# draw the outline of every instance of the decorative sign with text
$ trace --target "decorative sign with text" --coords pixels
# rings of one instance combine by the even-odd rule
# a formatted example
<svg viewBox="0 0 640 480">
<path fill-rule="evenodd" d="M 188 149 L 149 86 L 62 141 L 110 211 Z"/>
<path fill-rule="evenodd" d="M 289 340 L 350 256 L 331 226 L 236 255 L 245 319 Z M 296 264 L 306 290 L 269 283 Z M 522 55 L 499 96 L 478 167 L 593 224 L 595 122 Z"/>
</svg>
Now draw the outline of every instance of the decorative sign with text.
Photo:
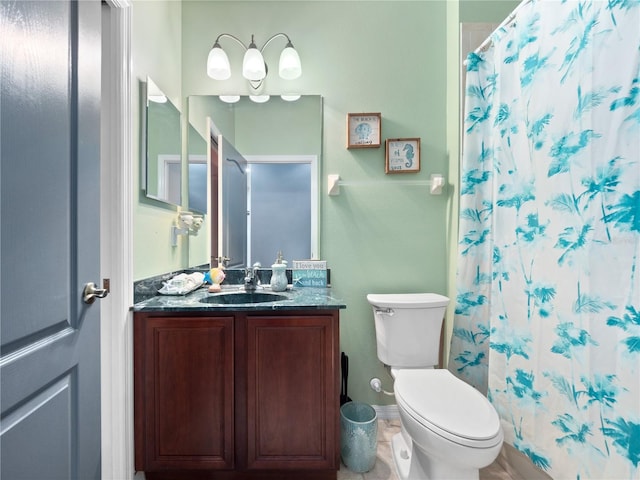
<svg viewBox="0 0 640 480">
<path fill-rule="evenodd" d="M 292 283 L 293 287 L 327 287 L 327 265 L 326 261 L 318 260 L 293 260 Z"/>
<path fill-rule="evenodd" d="M 420 171 L 420 138 L 405 138 L 401 139 L 386 139 L 386 150 L 385 173 L 414 173 Z"/>
<path fill-rule="evenodd" d="M 347 149 L 358 148 L 379 148 L 381 143 L 381 113 L 360 113 L 362 114 L 349 113 L 347 116 Z"/>
</svg>

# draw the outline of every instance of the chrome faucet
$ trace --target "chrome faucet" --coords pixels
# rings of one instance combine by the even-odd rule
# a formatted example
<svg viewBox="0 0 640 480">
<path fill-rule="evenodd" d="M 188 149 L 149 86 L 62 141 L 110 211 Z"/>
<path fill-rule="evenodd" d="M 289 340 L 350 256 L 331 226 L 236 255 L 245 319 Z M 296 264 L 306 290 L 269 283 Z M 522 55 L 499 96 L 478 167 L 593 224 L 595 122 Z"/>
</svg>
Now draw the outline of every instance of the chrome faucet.
<svg viewBox="0 0 640 480">
<path fill-rule="evenodd" d="M 261 266 L 260 262 L 256 262 L 252 267 L 247 267 L 245 270 L 244 287 L 245 291 L 255 291 L 259 283 L 258 270 Z"/>
</svg>

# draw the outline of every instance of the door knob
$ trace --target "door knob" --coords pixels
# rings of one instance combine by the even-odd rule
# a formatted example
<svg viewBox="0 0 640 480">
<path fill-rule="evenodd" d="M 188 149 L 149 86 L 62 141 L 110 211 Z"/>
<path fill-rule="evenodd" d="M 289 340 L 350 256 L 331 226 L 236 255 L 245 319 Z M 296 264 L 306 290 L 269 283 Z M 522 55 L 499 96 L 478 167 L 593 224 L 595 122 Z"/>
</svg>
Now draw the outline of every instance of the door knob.
<svg viewBox="0 0 640 480">
<path fill-rule="evenodd" d="M 92 304 L 96 298 L 103 298 L 107 296 L 109 292 L 109 280 L 104 278 L 103 283 L 103 288 L 97 288 L 96 284 L 92 282 L 86 283 L 83 292 L 83 299 L 84 303 L 88 304 Z"/>
</svg>

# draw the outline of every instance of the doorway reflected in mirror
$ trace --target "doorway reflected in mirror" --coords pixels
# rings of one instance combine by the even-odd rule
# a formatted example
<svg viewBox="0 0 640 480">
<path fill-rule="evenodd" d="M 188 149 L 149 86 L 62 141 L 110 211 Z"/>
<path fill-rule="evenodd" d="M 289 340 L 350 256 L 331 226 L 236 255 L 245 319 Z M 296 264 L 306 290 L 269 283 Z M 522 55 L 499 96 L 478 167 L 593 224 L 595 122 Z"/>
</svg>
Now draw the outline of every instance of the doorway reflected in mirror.
<svg viewBox="0 0 640 480">
<path fill-rule="evenodd" d="M 246 211 L 243 217 L 248 232 L 253 230 L 252 241 L 245 232 L 245 242 L 247 253 L 251 252 L 251 259 L 247 256 L 245 263 L 258 261 L 268 268 L 276 257 L 278 250 L 282 250 L 287 260 L 313 258 L 319 256 L 318 206 L 319 176 L 322 142 L 322 97 L 318 95 L 303 96 L 295 102 L 288 102 L 276 97 L 263 104 L 257 104 L 244 97 L 236 104 L 226 104 L 214 96 L 189 96 L 189 122 L 200 135 L 207 139 L 207 151 L 211 152 L 218 135 L 224 135 L 238 152 L 252 164 L 274 163 L 280 165 L 271 171 L 276 177 L 271 194 L 266 185 L 262 186 L 265 197 L 249 209 L 273 216 L 260 221 L 264 225 L 277 225 L 286 217 L 292 228 L 295 224 L 304 225 L 304 231 L 297 229 L 278 240 L 274 232 L 285 229 L 280 227 L 271 229 L 270 233 L 263 233 L 260 227 L 248 224 Z M 228 256 L 218 239 L 226 236 L 239 237 L 225 232 L 223 225 L 237 224 L 224 218 L 215 218 L 221 210 L 219 203 L 224 201 L 224 193 L 212 191 L 225 180 L 213 177 L 211 155 L 209 159 L 208 190 L 210 243 L 208 253 L 203 253 L 202 238 L 190 238 L 190 265 L 194 266 L 209 262 L 219 256 Z M 285 213 L 285 207 L 262 208 L 262 204 L 271 203 L 283 195 L 278 189 L 286 180 L 276 178 L 287 170 L 281 164 L 296 163 L 305 165 L 308 170 L 304 178 L 308 209 L 304 215 L 301 210 Z M 261 243 L 284 243 L 292 240 L 296 245 L 289 248 L 289 254 L 282 245 L 269 254 L 265 244 L 265 254 L 257 253 L 256 238 Z M 270 166 L 257 167 L 257 172 L 270 171 Z M 255 179 L 260 177 L 263 173 L 253 173 Z M 299 175 L 295 175 L 296 181 L 303 178 Z M 248 201 L 252 200 L 249 192 Z"/>
</svg>

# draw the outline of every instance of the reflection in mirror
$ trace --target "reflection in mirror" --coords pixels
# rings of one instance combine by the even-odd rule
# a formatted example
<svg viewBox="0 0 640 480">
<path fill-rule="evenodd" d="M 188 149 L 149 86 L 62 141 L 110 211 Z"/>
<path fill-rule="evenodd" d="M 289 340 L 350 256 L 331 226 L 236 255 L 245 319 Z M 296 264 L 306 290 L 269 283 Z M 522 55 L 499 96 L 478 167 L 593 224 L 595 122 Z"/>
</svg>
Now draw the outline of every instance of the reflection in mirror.
<svg viewBox="0 0 640 480">
<path fill-rule="evenodd" d="M 314 173 L 317 169 L 317 156 L 292 155 L 288 156 L 271 155 L 269 156 L 246 156 L 249 164 L 250 203 L 249 207 L 250 215 L 248 238 L 248 253 L 249 263 L 259 262 L 266 267 L 270 266 L 275 259 L 274 254 L 282 250 L 286 260 L 290 261 L 312 258 L 312 233 L 316 209 L 313 201 L 317 198 L 316 186 L 317 182 Z"/>
<path fill-rule="evenodd" d="M 247 161 L 224 136 L 220 135 L 217 137 L 218 155 L 218 176 L 219 196 L 220 200 L 218 204 L 218 246 L 219 255 L 229 258 L 228 267 L 233 268 L 241 268 L 248 265 L 247 248 L 247 223 L 246 219 L 247 211 L 247 190 L 248 182 Z"/>
<path fill-rule="evenodd" d="M 318 203 L 319 161 L 321 156 L 322 134 L 322 96 L 310 95 L 291 103 L 274 96 L 267 103 L 257 104 L 244 97 L 236 104 L 226 104 L 214 96 L 189 96 L 189 120 L 197 130 L 214 139 L 221 133 L 247 161 L 250 185 L 247 194 L 247 212 L 231 214 L 247 221 L 245 244 L 247 252 L 246 265 L 258 262 L 269 269 L 280 249 L 289 264 L 294 260 L 319 257 Z M 213 193 L 209 230 L 215 232 L 217 224 L 227 228 L 238 223 L 225 218 L 215 219 L 219 201 L 224 202 L 224 194 L 217 196 Z M 231 233 L 219 232 L 211 237 L 210 258 L 230 255 L 217 240 L 226 236 L 239 238 Z M 230 215 L 229 209 L 222 208 L 222 215 Z M 221 186 L 222 179 L 215 183 Z M 256 199 L 254 195 L 263 195 Z"/>
<path fill-rule="evenodd" d="M 208 172 L 207 149 L 207 142 L 190 123 L 188 126 L 187 152 L 188 162 L 188 207 L 190 211 L 205 214 L 207 213 L 207 180 Z"/>
<path fill-rule="evenodd" d="M 144 189 L 147 197 L 175 205 L 181 205 L 181 196 L 182 146 L 180 116 L 180 112 L 153 81 L 147 76 L 146 91 L 146 155 L 143 156 L 144 163 Z"/>
</svg>

